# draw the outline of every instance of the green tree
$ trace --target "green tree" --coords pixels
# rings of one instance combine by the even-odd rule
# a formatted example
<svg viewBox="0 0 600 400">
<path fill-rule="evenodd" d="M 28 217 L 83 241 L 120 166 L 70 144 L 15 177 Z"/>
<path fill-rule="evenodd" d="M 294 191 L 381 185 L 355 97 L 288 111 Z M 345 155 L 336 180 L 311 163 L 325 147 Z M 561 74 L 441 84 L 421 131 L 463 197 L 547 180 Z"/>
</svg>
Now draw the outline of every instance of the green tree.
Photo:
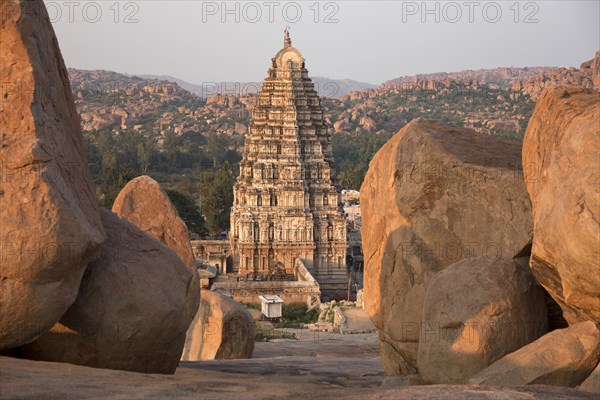
<svg viewBox="0 0 600 400">
<path fill-rule="evenodd" d="M 337 183 L 340 189 L 345 189 L 360 190 L 366 172 L 363 165 L 350 165 L 346 164 L 346 168 L 338 173 L 337 179 Z"/>
<path fill-rule="evenodd" d="M 201 213 L 199 208 L 192 198 L 178 191 L 167 189 L 166 192 L 174 206 L 177 210 L 180 216 L 186 224 L 189 231 L 195 233 L 201 238 L 207 238 L 208 232 L 205 220 Z"/>
<path fill-rule="evenodd" d="M 200 177 L 199 187 L 201 210 L 206 220 L 207 226 L 211 234 L 216 235 L 229 228 L 229 219 L 230 209 L 233 203 L 233 187 L 235 180 L 230 165 L 226 162 L 217 170 L 213 172 L 203 172 Z"/>
<path fill-rule="evenodd" d="M 84 137 L 85 143 L 86 152 L 90 173 L 94 179 L 101 174 L 102 167 L 102 154 L 99 148 L 93 140 L 88 137 Z"/>
<path fill-rule="evenodd" d="M 219 135 L 213 132 L 208 135 L 207 139 L 206 150 L 209 157 L 213 163 L 213 167 L 217 168 L 218 166 L 226 160 L 229 141 L 227 137 Z"/>
<path fill-rule="evenodd" d="M 156 146 L 154 140 L 150 138 L 151 139 L 146 139 L 141 141 L 137 146 L 137 160 L 140 167 L 142 173 L 146 174 L 150 165 L 150 161 L 156 152 Z"/>
</svg>

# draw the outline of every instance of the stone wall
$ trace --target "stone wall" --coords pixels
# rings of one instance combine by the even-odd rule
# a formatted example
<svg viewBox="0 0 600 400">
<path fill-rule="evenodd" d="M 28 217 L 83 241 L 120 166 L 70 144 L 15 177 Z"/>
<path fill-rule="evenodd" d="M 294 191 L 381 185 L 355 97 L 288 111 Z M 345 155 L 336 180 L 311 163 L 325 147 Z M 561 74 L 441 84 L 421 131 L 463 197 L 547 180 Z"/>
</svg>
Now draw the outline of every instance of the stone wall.
<svg viewBox="0 0 600 400">
<path fill-rule="evenodd" d="M 247 303 L 259 303 L 258 296 L 263 295 L 277 295 L 287 303 L 297 302 L 301 303 L 305 303 L 310 307 L 319 306 L 321 293 L 319 284 L 312 275 L 301 260 L 296 260 L 294 274 L 296 281 L 257 281 L 235 280 L 219 281 L 215 282 L 213 288 L 217 290 L 221 289 L 231 296 L 237 301 Z"/>
</svg>

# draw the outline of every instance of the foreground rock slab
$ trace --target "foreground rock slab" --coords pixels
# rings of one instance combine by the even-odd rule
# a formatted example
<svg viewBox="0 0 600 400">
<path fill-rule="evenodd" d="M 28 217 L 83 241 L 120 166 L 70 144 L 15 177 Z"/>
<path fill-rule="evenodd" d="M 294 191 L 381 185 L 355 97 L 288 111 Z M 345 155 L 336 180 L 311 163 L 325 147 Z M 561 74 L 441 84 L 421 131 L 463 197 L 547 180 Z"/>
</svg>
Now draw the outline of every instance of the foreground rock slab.
<svg viewBox="0 0 600 400">
<path fill-rule="evenodd" d="M 600 332 L 593 322 L 587 321 L 563 329 L 552 331 L 534 342 L 500 359 L 473 377 L 469 383 L 488 385 L 519 385 L 538 384 L 575 387 L 582 383 L 592 372 L 597 365 L 600 358 Z"/>
<path fill-rule="evenodd" d="M 530 202 L 523 180 L 521 168 L 521 148 L 519 143 L 503 141 L 465 129 L 445 125 L 434 121 L 416 120 L 407 125 L 382 147 L 371 162 L 361 190 L 362 234 L 365 263 L 365 309 L 379 330 L 382 342 L 382 362 L 388 374 L 410 374 L 416 372 L 417 345 L 420 336 L 421 312 L 428 282 L 437 272 L 462 259 L 490 254 L 497 257 L 511 258 L 524 248 L 531 238 L 532 228 Z"/>
<path fill-rule="evenodd" d="M 527 188 L 531 197 L 534 229 L 531 267 L 536 277 L 563 309 L 563 314 L 569 324 L 590 320 L 600 323 L 600 247 L 597 242 L 600 235 L 600 169 L 597 164 L 600 151 L 600 93 L 572 87 L 554 87 L 545 90 L 539 100 L 529 123 L 523 142 L 523 163 L 525 167 Z"/>
<path fill-rule="evenodd" d="M 199 309 L 187 332 L 185 344 L 181 360 L 186 361 L 193 361 L 223 359 L 239 359 L 252 357 L 255 341 L 255 326 L 251 315 L 244 307 L 230 298 L 210 290 L 202 290 L 200 295 L 201 299 Z"/>
<path fill-rule="evenodd" d="M 108 210 L 101 209 L 102 221 L 107 233 L 100 258 L 88 266 L 76 301 L 54 328 L 34 342 L 19 349 L 21 356 L 25 358 L 70 363 L 95 367 L 154 373 L 173 373 L 177 367 L 193 312 L 190 308 L 196 306 L 190 300 L 199 289 L 191 286 L 194 276 L 172 250 L 127 221 L 123 220 Z"/>
<path fill-rule="evenodd" d="M 280 357 L 246 360 L 225 360 L 183 364 L 173 376 L 160 376 L 89 368 L 56 363 L 38 362 L 0 357 L 0 398 L 27 399 L 38 398 L 48 400 L 71 398 L 82 400 L 108 398 L 165 398 L 177 400 L 203 398 L 214 400 L 244 399 L 251 400 L 338 398 L 350 400 L 406 400 L 457 399 L 496 400 L 501 399 L 532 400 L 596 399 L 596 395 L 572 389 L 546 386 L 513 387 L 465 386 L 437 385 L 389 389 L 381 388 L 379 380 L 365 380 L 376 368 L 370 359 L 362 360 L 364 367 L 362 375 L 359 370 L 349 376 L 344 370 L 356 368 L 351 358 Z M 335 378 L 333 373 L 323 375 L 322 371 L 333 371 L 338 366 Z M 338 368 L 347 364 L 349 368 Z M 264 371 L 272 372 L 265 376 Z"/>
<path fill-rule="evenodd" d="M 439 272 L 431 281 L 428 287 L 423 308 L 423 322 L 417 360 L 418 370 L 426 383 L 465 383 L 474 375 L 505 355 L 512 352 L 542 336 L 548 329 L 547 309 L 543 290 L 525 265 L 521 265 L 512 259 L 492 259 L 485 256 L 460 261 Z"/>
<path fill-rule="evenodd" d="M 72 96 L 66 68 L 56 42 L 56 38 L 42 0 L 5 0 L 1 2 L 0 43 L 0 75 L 2 103 L 0 114 L 2 142 L 0 157 L 2 161 L 0 189 L 0 242 L 2 247 L 0 261 L 0 349 L 5 349 L 31 342 L 57 322 L 74 301 L 86 266 L 98 257 L 104 236 L 95 190 L 90 178 L 77 114 Z"/>
</svg>

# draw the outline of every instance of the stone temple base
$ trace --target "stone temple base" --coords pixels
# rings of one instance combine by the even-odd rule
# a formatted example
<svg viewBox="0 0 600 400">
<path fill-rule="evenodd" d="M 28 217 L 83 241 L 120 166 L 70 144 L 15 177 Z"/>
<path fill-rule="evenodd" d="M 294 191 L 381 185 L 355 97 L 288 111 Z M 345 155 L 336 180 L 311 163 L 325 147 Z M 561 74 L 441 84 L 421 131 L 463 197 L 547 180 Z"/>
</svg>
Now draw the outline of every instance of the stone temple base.
<svg viewBox="0 0 600 400">
<path fill-rule="evenodd" d="M 319 286 L 312 285 L 308 282 L 288 281 L 237 281 L 230 279 L 225 280 L 218 280 L 213 283 L 212 290 L 222 291 L 226 294 L 231 296 L 235 301 L 246 303 L 259 303 L 260 301 L 258 297 L 262 295 L 277 295 L 286 303 L 304 303 L 311 307 L 319 304 L 321 294 Z"/>
</svg>

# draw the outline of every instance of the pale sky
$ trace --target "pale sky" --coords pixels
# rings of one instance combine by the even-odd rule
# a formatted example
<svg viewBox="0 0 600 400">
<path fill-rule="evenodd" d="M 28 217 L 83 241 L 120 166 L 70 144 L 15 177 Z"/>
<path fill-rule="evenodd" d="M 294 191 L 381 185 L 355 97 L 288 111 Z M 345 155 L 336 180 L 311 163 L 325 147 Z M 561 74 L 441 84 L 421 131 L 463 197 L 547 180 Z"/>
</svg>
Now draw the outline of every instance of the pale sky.
<svg viewBox="0 0 600 400">
<path fill-rule="evenodd" d="M 303 53 L 310 75 L 340 79 L 347 78 L 376 84 L 404 75 L 511 66 L 576 66 L 592 57 L 600 47 L 600 1 L 430 1 L 277 1 L 189 1 L 144 0 L 132 1 L 96 0 L 57 1 L 45 0 L 67 67 L 86 69 L 105 69 L 123 73 L 169 75 L 194 83 L 228 81 L 261 81 L 265 78 L 271 59 L 283 44 L 283 29 L 289 25 L 294 46 Z"/>
</svg>

